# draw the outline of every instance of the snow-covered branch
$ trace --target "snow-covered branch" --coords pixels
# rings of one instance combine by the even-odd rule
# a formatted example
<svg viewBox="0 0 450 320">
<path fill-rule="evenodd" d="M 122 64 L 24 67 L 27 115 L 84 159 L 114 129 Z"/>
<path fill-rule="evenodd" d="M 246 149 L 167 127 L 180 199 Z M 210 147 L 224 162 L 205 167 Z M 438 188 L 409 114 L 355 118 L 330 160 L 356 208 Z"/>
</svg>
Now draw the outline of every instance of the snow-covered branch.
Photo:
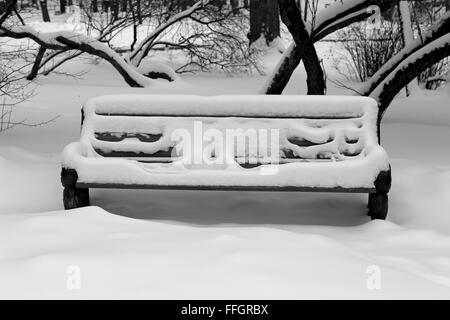
<svg viewBox="0 0 450 320">
<path fill-rule="evenodd" d="M 355 22 L 360 21 L 369 17 L 374 13 L 368 8 L 375 5 L 379 7 L 382 12 L 394 6 L 397 1 L 391 0 L 344 0 L 336 2 L 320 12 L 315 21 L 316 28 L 310 32 L 312 41 L 316 42 L 322 39 L 329 34 L 335 31 L 343 28 Z M 288 50 L 287 54 L 283 55 L 282 59 L 273 72 L 264 88 L 265 94 L 281 94 L 288 82 L 293 72 L 303 59 L 302 48 L 293 43 Z"/>
<path fill-rule="evenodd" d="M 44 48 L 64 51 L 70 49 L 76 49 L 102 58 L 109 62 L 122 76 L 127 83 L 133 87 L 148 87 L 153 81 L 140 74 L 134 67 L 130 65 L 117 53 L 106 45 L 95 39 L 72 32 L 65 31 L 57 32 L 41 33 L 28 26 L 14 26 L 8 27 L 2 26 L 0 29 L 0 37 L 7 37 L 19 39 L 24 38 L 28 38 L 33 40 Z"/>
<path fill-rule="evenodd" d="M 312 37 L 315 42 L 320 40 L 330 34 L 355 22 L 361 21 L 373 15 L 375 13 L 368 9 L 373 6 L 377 6 L 381 12 L 385 11 L 395 6 L 396 0 L 343 0 L 341 1 L 337 1 L 322 11 L 320 15 L 317 16 L 316 21 L 316 26 L 314 30 L 312 30 Z"/>
<path fill-rule="evenodd" d="M 418 74 L 446 57 L 450 56 L 450 33 L 444 35 L 412 52 L 393 69 L 388 75 L 369 95 L 379 102 L 380 114 L 379 118 L 381 121 L 381 117 L 400 90 L 413 80 Z"/>
<path fill-rule="evenodd" d="M 409 9 L 409 5 L 407 1 L 405 0 L 400 0 L 398 5 L 399 7 L 399 14 L 401 22 L 404 45 L 406 47 L 412 44 L 414 40 L 412 24 L 411 17 L 411 13 Z"/>
<path fill-rule="evenodd" d="M 419 51 L 435 42 L 438 39 L 450 33 L 450 12 L 447 12 L 436 25 L 436 26 L 422 36 L 422 39 L 416 39 L 413 41 L 393 57 L 376 73 L 370 79 L 363 87 L 358 90 L 363 95 L 371 95 L 376 90 L 384 85 L 390 74 L 403 62 L 408 60 L 415 52 Z"/>
</svg>

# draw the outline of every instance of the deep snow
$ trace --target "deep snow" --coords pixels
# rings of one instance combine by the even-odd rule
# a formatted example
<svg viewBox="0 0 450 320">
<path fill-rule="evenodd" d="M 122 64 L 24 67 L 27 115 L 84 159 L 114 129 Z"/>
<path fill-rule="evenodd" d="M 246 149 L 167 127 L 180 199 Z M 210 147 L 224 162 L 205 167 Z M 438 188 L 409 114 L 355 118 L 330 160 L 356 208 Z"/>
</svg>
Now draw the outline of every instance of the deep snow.
<svg viewBox="0 0 450 320">
<path fill-rule="evenodd" d="M 34 128 L 17 127 L 0 135 L 0 298 L 310 298 L 450 298 L 450 135 L 448 102 L 450 91 L 448 87 L 436 92 L 423 92 L 407 99 L 399 97 L 388 110 L 382 126 L 382 144 L 390 156 L 393 173 L 393 185 L 390 195 L 390 209 L 387 221 L 371 221 L 366 214 L 367 195 L 288 193 L 94 190 L 91 195 L 93 206 L 69 212 L 62 211 L 62 188 L 59 180 L 61 151 L 66 144 L 79 139 L 80 107 L 87 98 L 104 94 L 135 93 L 247 94 L 257 92 L 267 80 L 261 75 L 228 77 L 216 74 L 186 75 L 175 85 L 160 81 L 148 89 L 131 89 L 107 64 L 91 65 L 78 61 L 66 65 L 65 70 L 91 69 L 80 81 L 60 75 L 39 78 L 36 96 L 16 108 L 14 117 L 38 121 L 61 115 L 54 123 Z M 81 269 L 81 290 L 69 290 L 66 285 L 68 267 L 74 265 Z M 381 290 L 369 290 L 367 267 L 378 265 L 381 271 Z M 288 94 L 304 92 L 304 71 L 299 67 L 287 89 Z M 329 94 L 352 94 L 329 83 Z M 317 45 L 323 54 L 329 45 L 321 43 Z"/>
</svg>

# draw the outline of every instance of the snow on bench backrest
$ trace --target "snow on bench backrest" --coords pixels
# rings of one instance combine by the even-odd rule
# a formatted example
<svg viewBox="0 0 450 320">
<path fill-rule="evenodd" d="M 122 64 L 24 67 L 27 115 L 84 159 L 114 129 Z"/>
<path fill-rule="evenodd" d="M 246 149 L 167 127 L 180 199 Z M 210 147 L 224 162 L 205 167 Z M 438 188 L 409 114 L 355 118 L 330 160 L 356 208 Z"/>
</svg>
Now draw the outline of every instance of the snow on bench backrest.
<svg viewBox="0 0 450 320">
<path fill-rule="evenodd" d="M 364 97 L 322 96 L 276 96 L 258 95 L 216 96 L 210 97 L 179 95 L 113 95 L 90 99 L 83 108 L 84 118 L 81 141 L 91 147 L 88 156 L 95 156 L 148 157 L 169 158 L 175 154 L 177 142 L 173 140 L 173 135 L 177 130 L 184 129 L 195 135 L 200 125 L 202 133 L 212 129 L 225 133 L 228 129 L 242 129 L 243 134 L 249 130 L 278 130 L 279 156 L 283 159 L 320 159 L 343 160 L 365 156 L 373 146 L 377 145 L 377 104 L 373 99 Z M 245 150 L 236 151 L 235 157 L 258 157 L 258 152 L 249 147 Z"/>
</svg>

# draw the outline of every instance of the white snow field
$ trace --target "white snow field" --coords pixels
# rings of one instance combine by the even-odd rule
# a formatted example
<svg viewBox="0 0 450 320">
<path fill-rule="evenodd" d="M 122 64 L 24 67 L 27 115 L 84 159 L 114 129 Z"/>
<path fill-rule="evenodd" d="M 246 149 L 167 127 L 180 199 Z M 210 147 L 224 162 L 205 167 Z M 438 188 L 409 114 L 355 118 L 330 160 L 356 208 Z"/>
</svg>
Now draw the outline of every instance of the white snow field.
<svg viewBox="0 0 450 320">
<path fill-rule="evenodd" d="M 371 221 L 367 214 L 367 195 L 353 194 L 187 191 L 91 190 L 91 207 L 69 211 L 63 211 L 60 177 L 61 153 L 66 144 L 80 139 L 80 108 L 87 98 L 108 94 L 251 94 L 259 91 L 267 79 L 261 75 L 228 77 L 218 74 L 185 75 L 175 85 L 159 80 L 146 89 L 131 89 L 108 64 L 89 65 L 79 60 L 67 64 L 62 70 L 90 69 L 81 81 L 58 74 L 38 78 L 35 97 L 15 108 L 15 119 L 27 118 L 31 122 L 43 121 L 60 114 L 57 120 L 47 125 L 33 128 L 19 127 L 0 134 L 0 298 L 60 298 L 67 299 L 90 298 L 253 298 L 257 299 L 326 298 L 378 299 L 383 298 L 450 298 L 450 132 L 449 87 L 434 91 L 422 92 L 410 98 L 398 97 L 388 111 L 382 125 L 382 144 L 390 156 L 393 178 L 387 221 Z M 298 68 L 286 91 L 287 95 L 305 92 L 304 69 Z M 353 94 L 329 82 L 328 94 Z M 323 54 L 329 45 L 321 43 L 317 45 Z M 70 286 L 76 275 L 79 286 Z M 273 55 L 274 64 L 280 55 Z"/>
</svg>

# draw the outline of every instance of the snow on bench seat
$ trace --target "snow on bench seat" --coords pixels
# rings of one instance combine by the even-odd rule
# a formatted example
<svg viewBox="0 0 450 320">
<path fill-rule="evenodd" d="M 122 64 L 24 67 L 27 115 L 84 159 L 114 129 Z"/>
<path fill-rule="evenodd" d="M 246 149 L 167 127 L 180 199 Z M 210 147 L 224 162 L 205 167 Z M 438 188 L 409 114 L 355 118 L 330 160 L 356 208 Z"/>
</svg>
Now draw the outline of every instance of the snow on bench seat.
<svg viewBox="0 0 450 320">
<path fill-rule="evenodd" d="M 90 99 L 83 108 L 84 118 L 80 141 L 68 145 L 63 151 L 62 167 L 76 171 L 78 188 L 100 187 L 182 189 L 278 190 L 327 191 L 376 192 L 375 180 L 380 173 L 389 170 L 388 156 L 377 140 L 377 104 L 373 99 L 363 97 L 321 96 L 221 96 L 207 97 L 180 95 L 114 95 Z M 223 132 L 231 128 L 278 129 L 280 152 L 276 164 L 249 150 L 235 156 L 236 161 L 220 165 L 202 165 L 186 163 L 182 155 L 176 155 L 177 144 L 171 138 L 171 134 L 180 127 L 194 134 L 194 122 L 201 123 L 203 131 L 213 128 Z M 248 159 L 258 162 L 259 166 L 248 166 Z"/>
</svg>

